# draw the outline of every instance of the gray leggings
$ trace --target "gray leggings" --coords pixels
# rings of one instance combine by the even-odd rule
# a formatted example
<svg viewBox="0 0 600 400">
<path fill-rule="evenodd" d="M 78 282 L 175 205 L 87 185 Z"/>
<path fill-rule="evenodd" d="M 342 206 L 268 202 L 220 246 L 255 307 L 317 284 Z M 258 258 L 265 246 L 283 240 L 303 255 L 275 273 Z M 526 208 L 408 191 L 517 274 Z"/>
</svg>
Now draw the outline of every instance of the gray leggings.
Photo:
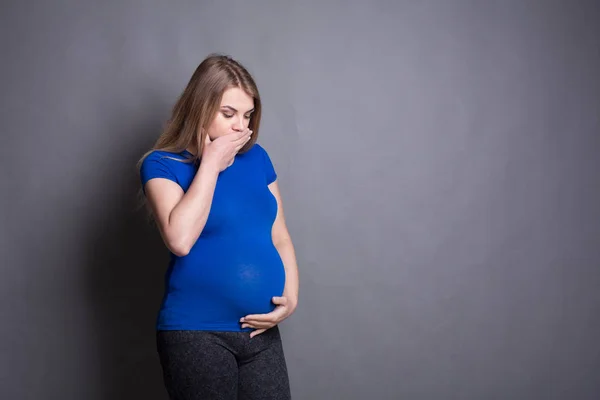
<svg viewBox="0 0 600 400">
<path fill-rule="evenodd" d="M 248 332 L 182 331 L 157 331 L 157 347 L 163 372 L 164 383 L 171 400 L 282 400 L 291 399 L 288 374 L 279 330 L 276 326 L 251 339 Z"/>
</svg>

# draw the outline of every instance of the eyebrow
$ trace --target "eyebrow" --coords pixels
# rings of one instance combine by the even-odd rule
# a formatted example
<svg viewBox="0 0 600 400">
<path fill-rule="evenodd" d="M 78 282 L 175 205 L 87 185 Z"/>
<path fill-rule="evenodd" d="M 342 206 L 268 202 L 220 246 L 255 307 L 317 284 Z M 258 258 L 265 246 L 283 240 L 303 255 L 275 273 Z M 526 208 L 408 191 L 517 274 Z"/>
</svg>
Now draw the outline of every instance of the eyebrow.
<svg viewBox="0 0 600 400">
<path fill-rule="evenodd" d="M 223 106 L 222 107 L 222 108 L 226 108 L 229 109 L 234 112 L 238 112 L 239 111 L 234 108 L 234 107 L 227 105 Z M 246 113 L 251 113 L 255 111 L 254 107 L 253 109 L 250 110 Z"/>
</svg>

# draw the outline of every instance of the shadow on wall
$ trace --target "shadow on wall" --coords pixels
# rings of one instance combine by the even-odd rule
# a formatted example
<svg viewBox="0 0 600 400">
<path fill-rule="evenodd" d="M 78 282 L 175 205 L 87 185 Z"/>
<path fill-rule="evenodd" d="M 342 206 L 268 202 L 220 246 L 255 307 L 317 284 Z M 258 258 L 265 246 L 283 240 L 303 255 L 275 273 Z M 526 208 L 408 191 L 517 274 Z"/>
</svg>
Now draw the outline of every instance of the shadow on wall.
<svg viewBox="0 0 600 400">
<path fill-rule="evenodd" d="M 89 340 L 96 346 L 97 380 L 100 392 L 97 398 L 117 400 L 133 399 L 162 400 L 167 398 L 155 344 L 155 321 L 163 290 L 163 279 L 168 260 L 168 254 L 155 228 L 148 219 L 145 209 L 138 206 L 139 201 L 138 192 L 140 185 L 136 167 L 137 160 L 154 142 L 162 125 L 157 116 L 164 115 L 164 107 L 150 107 L 146 110 L 161 110 L 137 126 L 124 128 L 121 122 L 113 133 L 117 137 L 127 128 L 127 134 L 121 137 L 139 137 L 140 141 L 133 146 L 109 148 L 111 156 L 110 169 L 102 170 L 95 199 L 98 203 L 88 226 L 90 234 L 87 239 L 87 268 L 86 283 L 93 323 L 92 333 L 96 336 Z"/>
</svg>

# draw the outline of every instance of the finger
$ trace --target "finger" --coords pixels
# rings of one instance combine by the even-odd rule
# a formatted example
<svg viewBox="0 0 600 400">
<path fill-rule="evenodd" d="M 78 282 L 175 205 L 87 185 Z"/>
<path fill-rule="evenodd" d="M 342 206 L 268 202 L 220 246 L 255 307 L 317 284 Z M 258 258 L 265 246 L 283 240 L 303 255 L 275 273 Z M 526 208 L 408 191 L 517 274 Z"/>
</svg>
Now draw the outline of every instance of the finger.
<svg viewBox="0 0 600 400">
<path fill-rule="evenodd" d="M 254 326 L 256 325 L 267 324 L 271 324 L 273 323 L 278 319 L 272 316 L 259 316 L 261 317 L 251 318 L 245 318 L 242 323 L 246 323 Z"/>
<path fill-rule="evenodd" d="M 247 130 L 240 136 L 236 138 L 233 142 L 234 144 L 243 146 L 251 138 L 252 132 L 252 131 Z"/>
<path fill-rule="evenodd" d="M 274 320 L 274 317 L 272 313 L 267 313 L 269 314 L 263 314 L 249 315 L 239 320 L 243 323 L 255 323 L 266 322 L 270 322 Z"/>
<path fill-rule="evenodd" d="M 276 324 L 273 322 L 247 322 L 241 325 L 242 328 L 263 329 L 272 328 Z"/>
<path fill-rule="evenodd" d="M 248 142 L 250 138 L 248 137 L 239 142 L 235 142 L 235 146 L 234 148 L 236 151 L 240 149 L 245 146 L 247 142 Z"/>
<path fill-rule="evenodd" d="M 267 329 L 260 329 L 256 330 L 250 333 L 250 338 L 252 338 L 260 334 L 264 333 Z"/>
<path fill-rule="evenodd" d="M 284 315 L 285 315 L 285 310 L 282 306 L 278 306 L 275 310 L 269 313 L 265 314 L 259 314 L 249 315 L 241 319 L 240 322 L 260 323 L 261 322 L 272 322 L 276 321 Z"/>
<path fill-rule="evenodd" d="M 250 139 L 249 137 L 248 139 L 239 144 L 234 148 L 234 152 L 237 153 L 247 144 Z"/>
<path fill-rule="evenodd" d="M 235 135 L 234 136 L 232 142 L 236 144 L 243 143 L 247 142 L 247 141 L 251 136 L 253 132 L 251 130 L 247 129 L 243 131 L 242 131 Z"/>
</svg>

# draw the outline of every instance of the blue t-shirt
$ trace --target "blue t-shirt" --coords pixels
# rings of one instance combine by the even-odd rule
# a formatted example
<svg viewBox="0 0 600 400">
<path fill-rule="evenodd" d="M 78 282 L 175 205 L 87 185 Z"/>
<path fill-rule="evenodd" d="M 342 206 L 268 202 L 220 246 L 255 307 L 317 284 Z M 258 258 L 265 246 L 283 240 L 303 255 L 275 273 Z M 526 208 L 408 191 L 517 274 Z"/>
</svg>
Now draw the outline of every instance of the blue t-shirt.
<svg viewBox="0 0 600 400">
<path fill-rule="evenodd" d="M 267 185 L 275 181 L 277 176 L 267 152 L 256 143 L 248 152 L 236 155 L 234 163 L 219 174 L 207 222 L 198 239 L 186 256 L 179 257 L 172 253 L 165 277 L 165 290 L 157 321 L 157 330 L 186 330 L 249 331 L 241 328 L 240 318 L 249 314 L 268 313 L 274 309 L 272 297 L 282 295 L 285 282 L 285 270 L 280 256 L 273 243 L 271 234 L 277 211 L 277 202 Z M 190 155 L 187 151 L 177 154 L 154 150 L 143 162 L 140 170 L 142 185 L 152 178 L 164 178 L 174 181 L 187 191 L 198 169 L 197 164 L 172 159 L 182 159 Z"/>
</svg>

